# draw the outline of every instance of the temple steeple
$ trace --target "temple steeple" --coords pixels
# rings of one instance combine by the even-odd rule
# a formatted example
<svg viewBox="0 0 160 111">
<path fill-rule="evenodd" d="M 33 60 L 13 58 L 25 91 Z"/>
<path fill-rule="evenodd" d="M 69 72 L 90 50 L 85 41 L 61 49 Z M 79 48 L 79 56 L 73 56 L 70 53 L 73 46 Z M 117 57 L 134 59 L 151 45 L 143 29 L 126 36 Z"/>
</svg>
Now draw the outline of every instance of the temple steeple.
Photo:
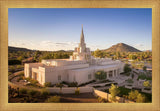
<svg viewBox="0 0 160 111">
<path fill-rule="evenodd" d="M 82 29 L 81 33 L 80 44 L 84 44 L 85 43 L 84 39 L 83 26 L 82 24 Z"/>
<path fill-rule="evenodd" d="M 83 26 L 82 24 L 82 29 L 81 34 L 79 46 L 81 48 L 81 52 L 85 52 L 86 48 L 86 44 L 85 43 L 83 30 Z"/>
<path fill-rule="evenodd" d="M 91 59 L 91 53 L 89 48 L 86 48 L 86 44 L 85 43 L 83 30 L 83 26 L 82 24 L 82 29 L 81 33 L 79 46 L 75 48 L 75 51 L 73 52 L 73 56 L 70 56 L 70 59 L 73 60 L 81 60 L 85 61 L 89 63 L 92 61 L 90 61 Z"/>
</svg>

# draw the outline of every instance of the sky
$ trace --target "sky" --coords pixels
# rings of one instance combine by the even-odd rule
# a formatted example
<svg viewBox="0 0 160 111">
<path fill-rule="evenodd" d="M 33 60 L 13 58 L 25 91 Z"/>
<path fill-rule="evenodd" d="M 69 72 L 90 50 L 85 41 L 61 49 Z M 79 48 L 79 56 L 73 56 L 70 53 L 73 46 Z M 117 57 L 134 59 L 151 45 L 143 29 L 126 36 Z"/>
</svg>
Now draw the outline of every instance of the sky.
<svg viewBox="0 0 160 111">
<path fill-rule="evenodd" d="M 106 49 L 118 43 L 124 43 L 132 46 L 140 50 L 152 50 L 152 9 L 150 8 L 90 8 L 42 8 L 8 8 L 8 45 L 10 46 L 21 47 L 31 49 L 47 51 L 66 50 L 74 50 L 75 47 L 77 47 L 80 40 L 82 25 L 83 23 L 83 28 L 86 45 L 88 47 L 93 51 L 97 49 Z"/>
</svg>

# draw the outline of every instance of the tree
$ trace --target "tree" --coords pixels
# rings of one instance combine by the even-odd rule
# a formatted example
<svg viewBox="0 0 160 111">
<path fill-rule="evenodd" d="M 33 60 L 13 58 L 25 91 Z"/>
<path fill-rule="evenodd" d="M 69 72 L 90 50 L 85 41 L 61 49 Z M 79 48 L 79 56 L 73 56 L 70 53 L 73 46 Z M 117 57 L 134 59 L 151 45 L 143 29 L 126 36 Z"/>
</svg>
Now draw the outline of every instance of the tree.
<svg viewBox="0 0 160 111">
<path fill-rule="evenodd" d="M 149 82 L 150 81 L 144 81 L 143 86 L 148 87 L 150 87 L 151 86 Z"/>
<path fill-rule="evenodd" d="M 102 71 L 97 71 L 95 74 L 95 78 L 101 80 L 106 79 L 106 72 Z"/>
<path fill-rule="evenodd" d="M 147 67 L 145 65 L 143 68 L 143 71 L 146 71 Z"/>
<path fill-rule="evenodd" d="M 136 100 L 137 103 L 144 103 L 145 101 L 145 96 L 139 93 Z"/>
<path fill-rule="evenodd" d="M 52 86 L 51 82 L 47 82 L 43 85 L 46 87 L 51 87 Z"/>
<path fill-rule="evenodd" d="M 58 95 L 54 96 L 53 96 L 47 99 L 46 102 L 51 103 L 59 103 L 60 101 L 60 96 L 56 96 Z"/>
<path fill-rule="evenodd" d="M 95 51 L 94 50 L 94 55 L 95 57 L 104 58 L 105 57 L 105 53 L 102 51 L 98 49 Z"/>
<path fill-rule="evenodd" d="M 129 94 L 128 98 L 131 100 L 136 100 L 139 93 L 136 89 L 135 91 L 131 91 Z"/>
<path fill-rule="evenodd" d="M 21 56 L 20 55 L 17 59 L 17 60 L 22 61 L 22 59 L 25 59 Z"/>
<path fill-rule="evenodd" d="M 110 94 L 111 93 L 112 98 L 111 98 L 114 102 L 116 100 L 116 96 L 120 93 L 120 91 L 117 85 L 116 87 L 114 84 L 112 84 L 110 89 L 109 90 Z"/>
<path fill-rule="evenodd" d="M 124 69 L 125 74 L 126 73 L 131 72 L 131 67 L 130 69 L 129 64 L 125 64 Z"/>
<path fill-rule="evenodd" d="M 21 61 L 17 60 L 8 60 L 8 64 L 11 65 L 17 65 L 21 64 Z"/>
<path fill-rule="evenodd" d="M 116 52 L 116 58 L 119 59 L 121 57 L 120 52 Z"/>
</svg>

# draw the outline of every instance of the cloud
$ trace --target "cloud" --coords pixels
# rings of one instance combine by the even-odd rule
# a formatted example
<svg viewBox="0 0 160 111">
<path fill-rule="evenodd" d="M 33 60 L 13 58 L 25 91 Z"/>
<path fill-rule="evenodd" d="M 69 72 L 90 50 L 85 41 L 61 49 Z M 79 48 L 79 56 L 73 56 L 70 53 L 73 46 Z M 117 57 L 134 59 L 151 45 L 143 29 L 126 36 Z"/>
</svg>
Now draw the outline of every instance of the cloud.
<svg viewBox="0 0 160 111">
<path fill-rule="evenodd" d="M 134 46 L 139 47 L 143 47 L 145 45 L 141 44 L 137 44 Z"/>
<path fill-rule="evenodd" d="M 40 43 L 45 44 L 52 44 L 54 42 L 48 41 L 43 41 Z"/>
<path fill-rule="evenodd" d="M 19 41 L 13 40 L 9 40 L 9 45 L 12 46 L 21 47 L 30 49 L 35 50 L 51 51 L 62 50 L 74 50 L 75 47 L 78 47 L 78 44 L 80 43 L 76 42 L 54 42 L 49 40 L 39 41 L 41 42 L 29 40 L 17 40 Z M 96 50 L 97 48 L 102 49 L 103 49 L 104 46 L 93 44 L 89 44 L 91 43 L 85 45 L 90 48 L 92 49 L 90 50 Z"/>
</svg>

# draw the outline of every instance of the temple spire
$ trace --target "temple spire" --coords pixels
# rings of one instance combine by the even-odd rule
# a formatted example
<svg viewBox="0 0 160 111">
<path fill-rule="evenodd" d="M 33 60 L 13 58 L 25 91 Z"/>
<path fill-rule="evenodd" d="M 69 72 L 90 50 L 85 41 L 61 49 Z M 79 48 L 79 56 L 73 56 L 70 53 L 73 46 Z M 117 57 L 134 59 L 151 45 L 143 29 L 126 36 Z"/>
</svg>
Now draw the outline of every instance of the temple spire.
<svg viewBox="0 0 160 111">
<path fill-rule="evenodd" d="M 84 44 L 85 43 L 84 38 L 83 27 L 83 23 L 82 25 L 82 29 L 80 41 L 80 44 Z"/>
</svg>

